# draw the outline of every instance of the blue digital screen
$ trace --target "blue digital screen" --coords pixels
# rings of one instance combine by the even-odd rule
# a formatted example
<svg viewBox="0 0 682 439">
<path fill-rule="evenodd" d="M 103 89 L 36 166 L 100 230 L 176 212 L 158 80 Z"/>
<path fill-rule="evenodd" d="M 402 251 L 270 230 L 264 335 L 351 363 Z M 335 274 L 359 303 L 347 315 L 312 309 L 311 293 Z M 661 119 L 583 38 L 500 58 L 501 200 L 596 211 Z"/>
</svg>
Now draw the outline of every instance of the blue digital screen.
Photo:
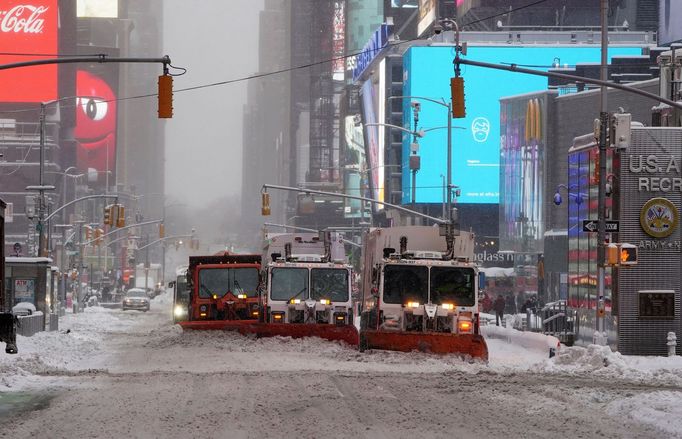
<svg viewBox="0 0 682 439">
<path fill-rule="evenodd" d="M 460 203 L 499 203 L 500 129 L 500 98 L 547 89 L 547 77 L 463 65 L 461 73 L 465 83 L 466 118 L 452 120 L 452 183 L 460 188 L 461 194 L 456 200 Z M 426 132 L 423 138 L 418 139 L 421 165 L 416 177 L 416 203 L 443 203 L 443 181 L 447 168 L 447 129 L 437 127 L 446 127 L 448 116 L 446 107 L 422 100 L 418 129 L 437 128 Z M 454 76 L 454 49 L 450 47 L 411 47 L 403 57 L 404 74 L 403 95 L 426 97 L 450 102 L 450 78 Z M 468 47 L 466 58 L 478 61 L 501 64 L 516 64 L 547 71 L 554 62 L 573 66 L 578 63 L 598 63 L 602 55 L 599 47 L 487 47 Z M 412 190 L 409 164 L 412 136 L 404 135 L 403 140 L 403 154 L 402 203 L 411 203 Z M 608 57 L 624 55 L 641 55 L 641 47 L 610 47 Z M 403 126 L 414 129 L 413 115 L 409 99 L 404 99 L 403 104 Z M 593 108 L 597 118 L 599 109 Z"/>
</svg>

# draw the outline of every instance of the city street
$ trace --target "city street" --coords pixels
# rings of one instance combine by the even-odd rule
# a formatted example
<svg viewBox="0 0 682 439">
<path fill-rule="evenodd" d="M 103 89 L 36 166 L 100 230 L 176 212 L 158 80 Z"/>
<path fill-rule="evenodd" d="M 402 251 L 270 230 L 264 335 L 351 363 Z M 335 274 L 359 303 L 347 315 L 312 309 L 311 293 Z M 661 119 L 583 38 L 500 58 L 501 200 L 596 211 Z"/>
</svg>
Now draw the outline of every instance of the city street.
<svg viewBox="0 0 682 439">
<path fill-rule="evenodd" d="M 648 363 L 633 363 L 616 355 L 600 358 L 581 348 L 563 349 L 558 361 L 548 359 L 541 353 L 490 339 L 490 364 L 471 363 L 452 356 L 441 357 L 418 353 L 374 352 L 361 354 L 348 346 L 318 340 L 252 339 L 221 331 L 184 333 L 171 323 L 168 294 L 154 299 L 151 313 L 94 308 L 63 318 L 59 333 L 41 333 L 31 338 L 20 338 L 20 355 L 1 357 L 2 377 L 0 397 L 1 437 L 21 438 L 126 437 L 323 437 L 549 437 L 672 437 L 680 432 L 679 407 L 682 396 L 682 362 L 677 359 L 653 359 Z M 2 403 L 14 395 L 14 403 Z"/>
</svg>

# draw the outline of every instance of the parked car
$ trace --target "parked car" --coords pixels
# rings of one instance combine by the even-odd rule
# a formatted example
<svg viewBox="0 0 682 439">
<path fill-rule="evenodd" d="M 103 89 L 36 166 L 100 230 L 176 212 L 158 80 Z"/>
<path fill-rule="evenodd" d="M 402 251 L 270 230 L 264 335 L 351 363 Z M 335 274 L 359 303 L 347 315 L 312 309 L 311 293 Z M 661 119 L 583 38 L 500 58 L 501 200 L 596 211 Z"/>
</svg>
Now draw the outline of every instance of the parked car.
<svg viewBox="0 0 682 439">
<path fill-rule="evenodd" d="M 122 307 L 123 311 L 130 309 L 135 309 L 145 311 L 143 312 L 149 311 L 150 307 L 150 301 L 144 289 L 138 288 L 132 288 L 127 291 L 122 303 Z"/>
</svg>

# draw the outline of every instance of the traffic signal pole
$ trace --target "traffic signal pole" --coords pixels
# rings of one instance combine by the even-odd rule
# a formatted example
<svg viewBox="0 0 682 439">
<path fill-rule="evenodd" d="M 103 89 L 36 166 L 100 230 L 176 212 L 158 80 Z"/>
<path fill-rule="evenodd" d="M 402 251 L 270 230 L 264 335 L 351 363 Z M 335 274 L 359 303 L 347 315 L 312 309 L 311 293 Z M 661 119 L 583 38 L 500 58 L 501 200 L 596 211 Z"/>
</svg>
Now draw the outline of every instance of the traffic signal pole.
<svg viewBox="0 0 682 439">
<path fill-rule="evenodd" d="M 597 281 L 598 293 L 596 311 L 596 325 L 593 335 L 593 343 L 597 345 L 607 345 L 607 334 L 605 328 L 605 270 L 606 260 L 605 256 L 606 224 L 606 206 L 607 140 L 607 132 L 609 124 L 609 117 L 607 105 L 607 86 L 602 84 L 600 92 L 600 107 L 599 154 L 598 199 L 597 263 L 598 276 Z M 600 80 L 606 82 L 608 78 L 608 35 L 607 18 L 608 0 L 601 0 L 601 57 Z"/>
</svg>

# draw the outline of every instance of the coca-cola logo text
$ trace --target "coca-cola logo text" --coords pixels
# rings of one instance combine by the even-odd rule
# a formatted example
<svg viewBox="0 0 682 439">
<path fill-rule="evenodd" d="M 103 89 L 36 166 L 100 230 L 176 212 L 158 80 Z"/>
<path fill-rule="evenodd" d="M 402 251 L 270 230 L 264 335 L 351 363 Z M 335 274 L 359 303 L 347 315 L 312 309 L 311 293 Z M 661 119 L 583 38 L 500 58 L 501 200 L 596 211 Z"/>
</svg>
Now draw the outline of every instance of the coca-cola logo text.
<svg viewBox="0 0 682 439">
<path fill-rule="evenodd" d="M 27 33 L 34 33 L 32 34 L 42 33 L 44 26 L 44 19 L 40 17 L 50 8 L 44 6 L 22 5 L 17 5 L 6 11 L 0 11 L 0 31 L 4 32 Z"/>
</svg>

